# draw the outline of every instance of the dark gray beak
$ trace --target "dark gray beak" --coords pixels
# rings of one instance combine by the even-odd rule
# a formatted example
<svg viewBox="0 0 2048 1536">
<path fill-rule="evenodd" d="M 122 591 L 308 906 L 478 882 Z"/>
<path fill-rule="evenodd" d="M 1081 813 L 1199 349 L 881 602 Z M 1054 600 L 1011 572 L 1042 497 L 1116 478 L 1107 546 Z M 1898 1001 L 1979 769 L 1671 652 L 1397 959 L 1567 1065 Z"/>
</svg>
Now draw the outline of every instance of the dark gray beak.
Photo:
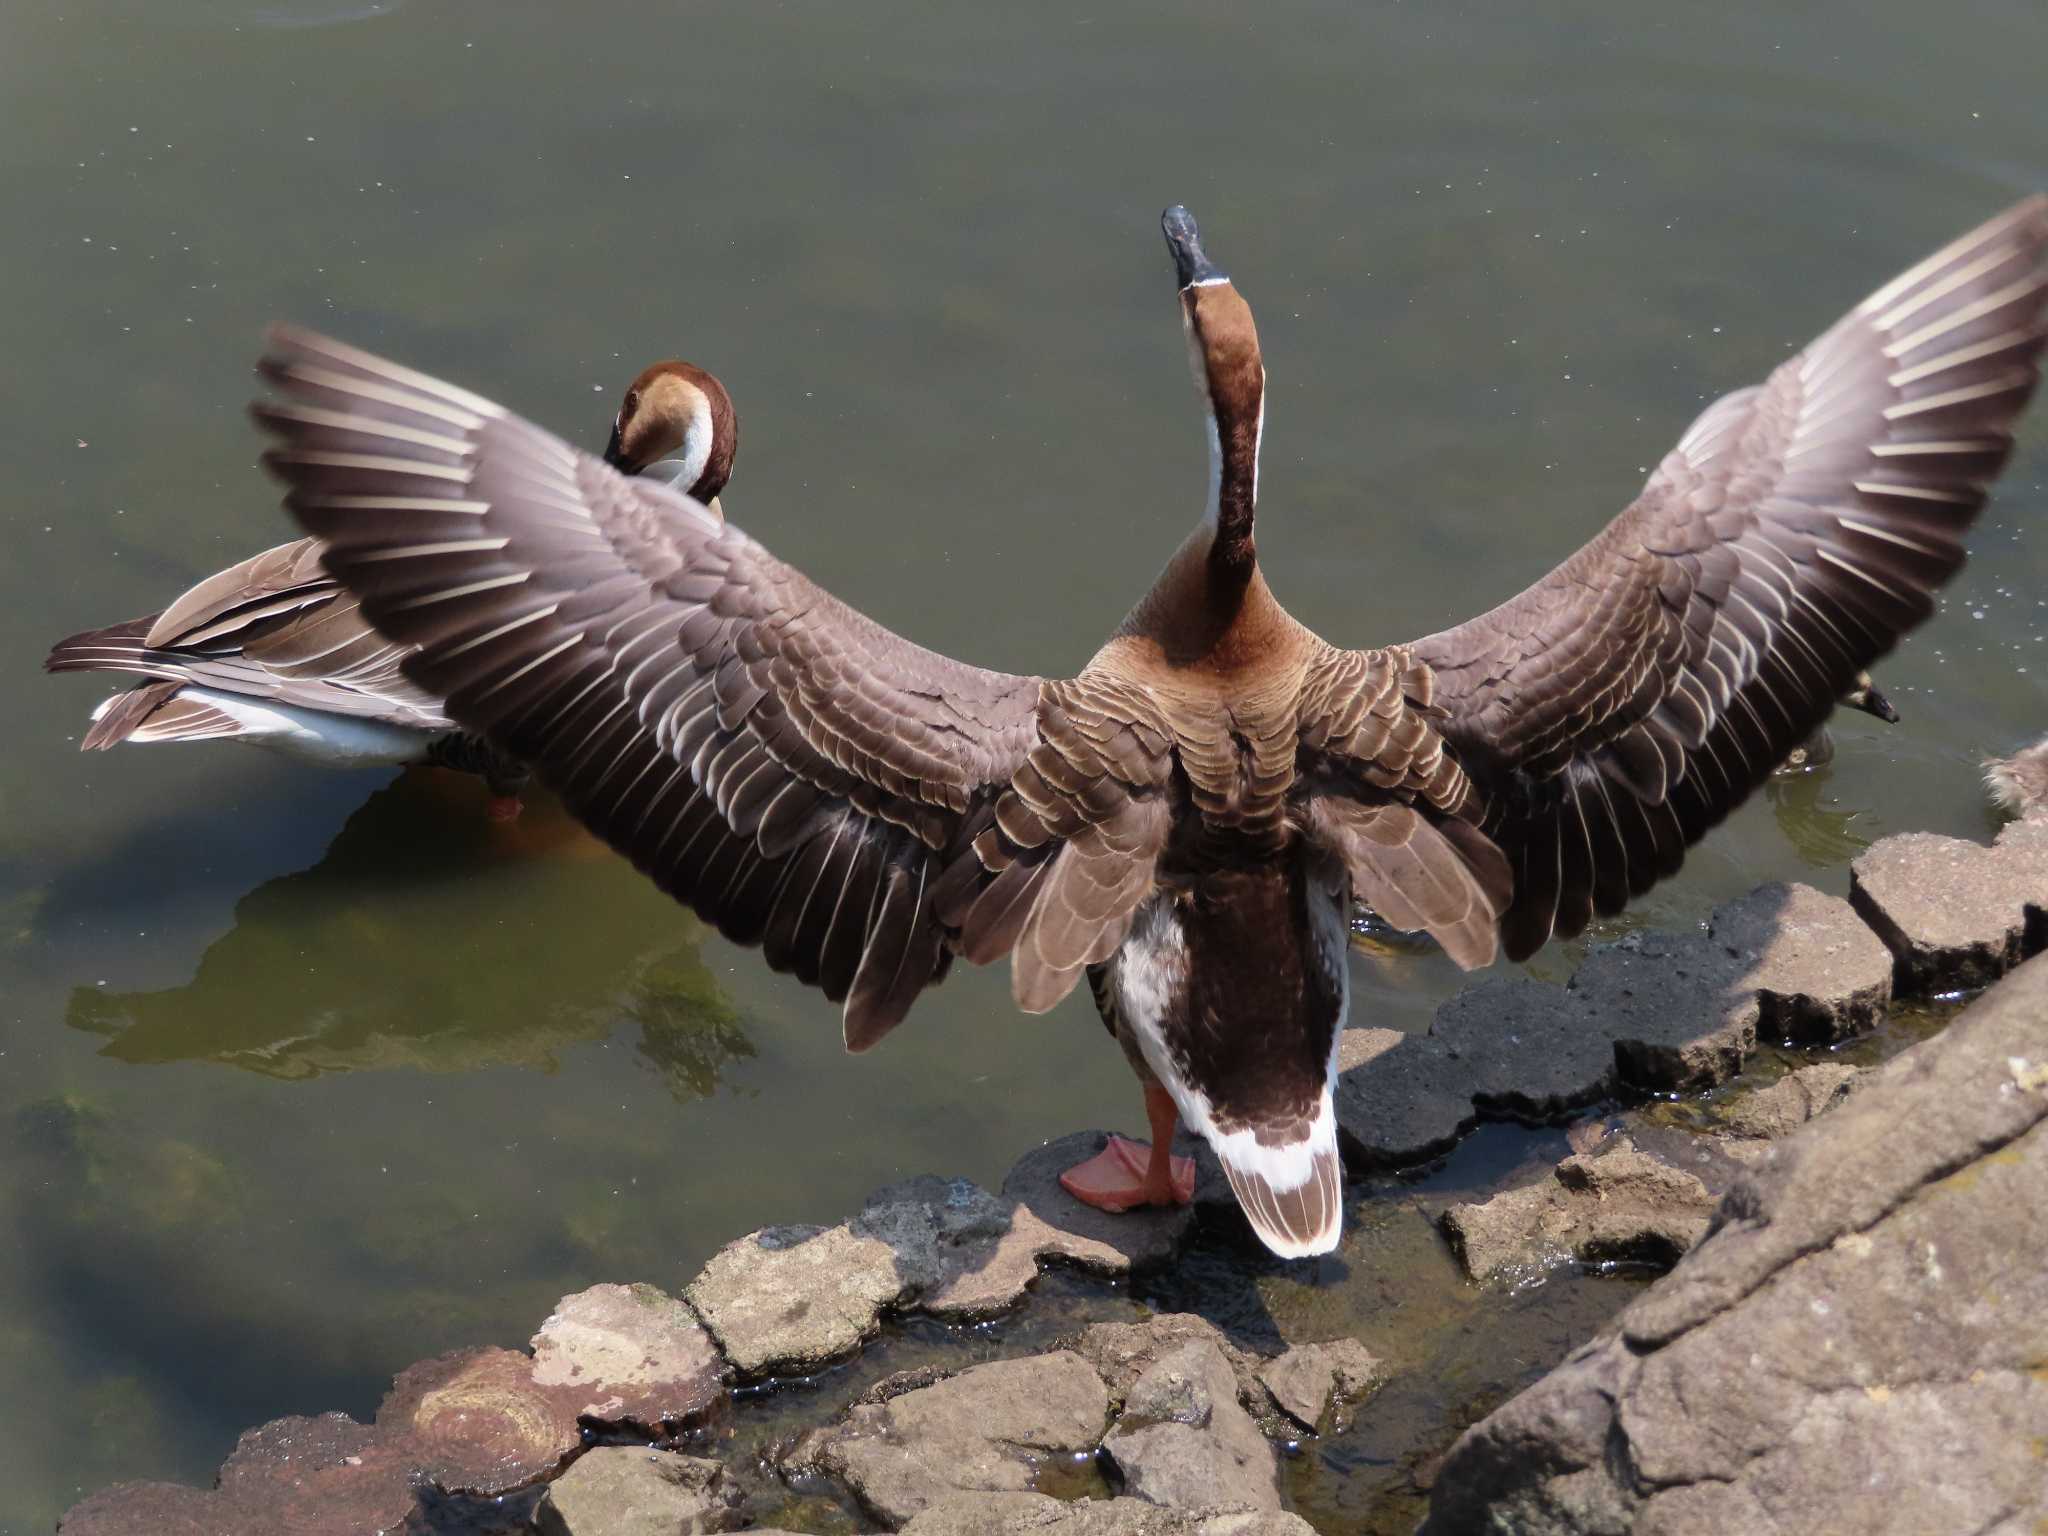
<svg viewBox="0 0 2048 1536">
<path fill-rule="evenodd" d="M 1874 684 L 1867 683 L 1849 696 L 1845 702 L 1888 723 L 1898 723 L 1900 716 L 1896 709 Z"/>
<path fill-rule="evenodd" d="M 622 459 L 621 436 L 619 426 L 615 419 L 603 456 L 605 462 L 623 473 L 631 473 Z"/>
<path fill-rule="evenodd" d="M 1161 217 L 1162 230 L 1175 262 L 1179 283 L 1182 288 L 1209 281 L 1227 281 L 1227 275 L 1214 265 L 1202 250 L 1195 220 L 1184 206 L 1176 204 L 1165 210 Z"/>
</svg>

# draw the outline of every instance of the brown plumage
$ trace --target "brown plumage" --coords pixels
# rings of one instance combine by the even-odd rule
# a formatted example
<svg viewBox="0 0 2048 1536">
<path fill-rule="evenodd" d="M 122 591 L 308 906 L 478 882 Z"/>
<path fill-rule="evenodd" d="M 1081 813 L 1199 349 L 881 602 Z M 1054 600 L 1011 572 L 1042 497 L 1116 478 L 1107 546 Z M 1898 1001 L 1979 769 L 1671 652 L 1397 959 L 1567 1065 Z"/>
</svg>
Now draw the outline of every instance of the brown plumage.
<svg viewBox="0 0 2048 1536">
<path fill-rule="evenodd" d="M 121 671 L 153 680 L 105 700 L 81 742 L 81 750 L 104 750 L 124 742 L 250 739 L 317 760 L 350 763 L 426 761 L 482 774 L 501 795 L 513 791 L 527 776 L 523 767 L 457 727 L 433 692 L 407 677 L 399 665 L 409 650 L 380 636 L 362 616 L 356 599 L 325 571 L 321 541 L 308 537 L 259 553 L 198 583 L 158 614 L 69 637 L 55 645 L 45 662 L 48 671 Z M 647 367 L 629 386 L 612 428 L 608 454 L 624 473 L 649 475 L 680 486 L 716 508 L 737 452 L 737 420 L 727 393 L 713 375 L 674 359 Z"/>
<path fill-rule="evenodd" d="M 850 609 L 682 495 L 623 477 L 483 398 L 317 336 L 280 330 L 262 367 L 280 395 L 255 407 L 294 516 L 330 546 L 326 562 L 454 718 L 540 770 L 581 817 L 681 901 L 843 1004 L 847 1045 L 873 1045 L 952 962 L 1009 959 L 1019 1006 L 1049 1009 L 1084 972 L 1147 1089 L 1157 1141 L 1179 1114 L 1211 1140 L 1259 1236 L 1284 1255 L 1327 1251 L 1339 1234 L 1341 1195 L 1330 1087 L 1346 992 L 1344 916 L 1352 899 L 1435 936 L 1461 965 L 1490 963 L 1501 935 L 1518 955 L 1647 889 L 1819 721 L 1855 673 L 1927 611 L 2031 387 L 2040 344 L 2048 203 L 2025 203 L 1889 286 L 1765 384 L 1711 406 L 1631 508 L 1546 580 L 1473 622 L 1408 646 L 1339 650 L 1297 624 L 1265 585 L 1253 537 L 1264 376 L 1250 308 L 1204 254 L 1185 209 L 1165 215 L 1194 371 L 1213 426 L 1210 509 L 1118 631 L 1077 678 L 1050 680 L 991 672 L 927 652 Z M 1112 1149 L 1069 1175 L 1069 1187 L 1104 1204 L 1185 1197 L 1182 1176 L 1156 1144 L 1139 1173 L 1118 1174 Z"/>
</svg>

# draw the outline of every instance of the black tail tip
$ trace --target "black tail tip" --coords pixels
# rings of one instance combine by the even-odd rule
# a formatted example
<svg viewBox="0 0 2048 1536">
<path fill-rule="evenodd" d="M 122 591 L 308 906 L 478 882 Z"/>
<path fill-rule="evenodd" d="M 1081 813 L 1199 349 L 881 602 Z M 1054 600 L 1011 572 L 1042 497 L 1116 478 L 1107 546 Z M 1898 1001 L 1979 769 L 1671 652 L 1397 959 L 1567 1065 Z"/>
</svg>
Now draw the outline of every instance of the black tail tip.
<svg viewBox="0 0 2048 1536">
<path fill-rule="evenodd" d="M 1200 282 L 1224 280 L 1225 274 L 1213 264 L 1202 250 L 1196 220 L 1183 204 L 1174 204 L 1161 214 L 1161 228 L 1170 251 L 1174 257 L 1179 284 L 1184 288 Z"/>
</svg>

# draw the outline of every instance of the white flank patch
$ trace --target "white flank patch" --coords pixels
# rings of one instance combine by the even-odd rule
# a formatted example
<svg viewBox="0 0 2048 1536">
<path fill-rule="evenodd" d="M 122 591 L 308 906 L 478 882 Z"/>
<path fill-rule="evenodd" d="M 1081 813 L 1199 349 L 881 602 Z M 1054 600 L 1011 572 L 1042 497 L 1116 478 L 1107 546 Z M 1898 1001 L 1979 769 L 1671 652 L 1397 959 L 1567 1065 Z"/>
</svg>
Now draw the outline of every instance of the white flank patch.
<svg viewBox="0 0 2048 1536">
<path fill-rule="evenodd" d="M 360 718 L 314 711 L 187 684 L 182 696 L 203 701 L 234 719 L 241 727 L 240 739 L 312 762 L 337 766 L 368 766 L 403 763 L 423 759 L 440 733 Z"/>
</svg>

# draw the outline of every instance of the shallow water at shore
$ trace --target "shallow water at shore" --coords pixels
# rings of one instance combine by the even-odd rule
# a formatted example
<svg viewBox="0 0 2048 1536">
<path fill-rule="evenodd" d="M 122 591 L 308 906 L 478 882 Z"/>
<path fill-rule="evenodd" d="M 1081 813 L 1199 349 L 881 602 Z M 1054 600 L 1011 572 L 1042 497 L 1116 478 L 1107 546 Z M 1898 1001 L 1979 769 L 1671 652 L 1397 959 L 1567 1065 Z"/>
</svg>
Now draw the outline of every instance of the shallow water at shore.
<svg viewBox="0 0 2048 1536">
<path fill-rule="evenodd" d="M 1617 510 L 1706 398 L 1751 380 L 1898 268 L 2048 178 L 2038 79 L 2048 12 L 2009 0 L 1665 9 L 1616 4 L 1224 7 L 397 4 L 334 0 L 15 0 L 0 18 L 0 342 L 9 361 L 0 692 L 0 1328 L 0 1532 L 44 1531 L 79 1496 L 118 1478 L 206 1479 L 245 1426 L 288 1412 L 371 1411 L 395 1369 L 458 1344 L 520 1341 L 559 1295 L 605 1279 L 680 1286 L 723 1241 L 768 1222 L 837 1219 L 891 1178 L 935 1170 L 993 1184 L 1024 1149 L 1064 1130 L 1136 1121 L 1132 1085 L 1081 998 L 1041 1020 L 1015 1014 L 1004 974 L 961 970 L 878 1052 L 845 1058 L 834 1008 L 712 936 L 540 804 L 508 835 L 481 822 L 474 785 L 329 774 L 224 746 L 75 752 L 97 688 L 34 670 L 57 636 L 153 609 L 190 581 L 287 535 L 243 414 L 261 325 L 289 316 L 462 380 L 596 448 L 627 377 L 653 355 L 689 355 L 728 381 L 746 426 L 728 514 L 844 597 L 927 643 L 998 667 L 1071 671 L 1121 615 L 1198 509 L 1203 456 L 1155 214 L 1184 199 L 1256 308 L 1272 377 L 1260 556 L 1289 607 L 1331 637 L 1365 644 L 1423 633 L 1515 590 Z M 1857 847 L 1906 827 L 1984 836 L 1975 760 L 2048 730 L 2048 419 L 2039 408 L 1940 614 L 1879 671 L 1905 722 L 1844 721 L 1834 766 L 1747 806 L 1623 925 L 1687 923 L 1763 878 L 1802 878 L 1839 893 Z M 1335 1529 L 1378 1529 L 1406 1495 L 1369 1437 L 1294 1474 Z M 1459 978 L 1441 956 L 1359 956 L 1352 1022 L 1419 1029 Z M 1460 1321 L 1402 1306 L 1344 1313 L 1380 1349 L 1454 1361 Z M 1272 1308 L 1317 1305 L 1228 1247 L 1209 1283 Z M 1535 1295 L 1531 1337 L 1557 1342 L 1611 1303 L 1597 1284 L 1581 1310 Z M 1447 1259 L 1376 1203 L 1357 1235 Z M 1513 1389 L 1475 1341 L 1463 1365 L 1478 1392 Z M 1568 946 L 1531 966 L 1562 979 Z"/>
</svg>

